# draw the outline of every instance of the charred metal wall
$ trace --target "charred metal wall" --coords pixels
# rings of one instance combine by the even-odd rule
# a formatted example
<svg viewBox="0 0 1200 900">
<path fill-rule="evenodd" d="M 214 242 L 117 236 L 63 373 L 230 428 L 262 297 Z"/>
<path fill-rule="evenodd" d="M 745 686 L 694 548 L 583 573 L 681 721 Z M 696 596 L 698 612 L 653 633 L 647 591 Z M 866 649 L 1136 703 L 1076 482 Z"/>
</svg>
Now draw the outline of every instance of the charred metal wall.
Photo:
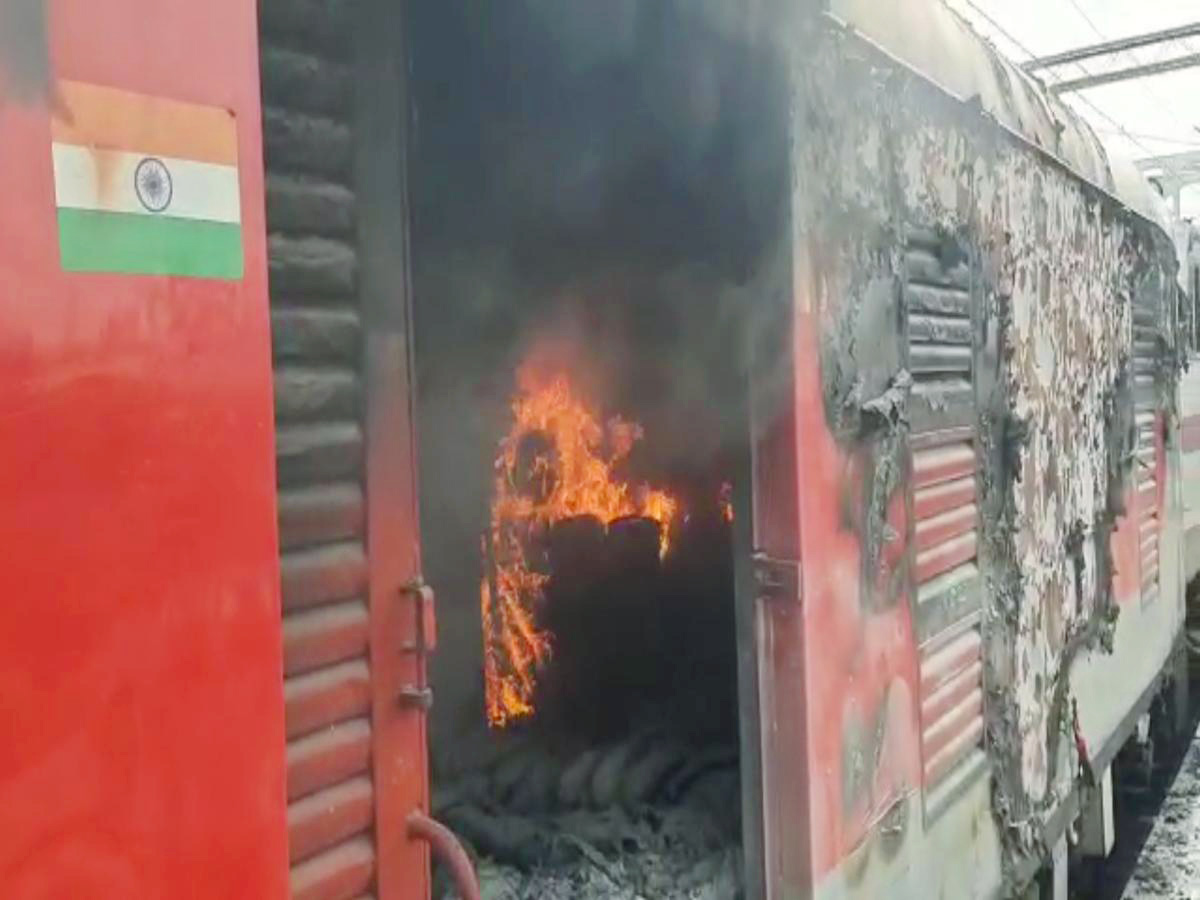
<svg viewBox="0 0 1200 900">
<path fill-rule="evenodd" d="M 1074 699 L 1068 672 L 1077 653 L 1105 643 L 1119 608 L 1114 591 L 1113 534 L 1133 485 L 1135 392 L 1133 358 L 1136 297 L 1153 295 L 1155 363 L 1147 369 L 1151 409 L 1171 394 L 1177 365 L 1164 289 L 1174 264 L 1166 234 L 997 125 L 973 103 L 956 99 L 852 35 L 817 25 L 798 42 L 795 57 L 793 196 L 800 312 L 818 328 L 825 418 L 842 454 L 867 461 L 858 532 L 867 571 L 855 589 L 829 595 L 828 602 L 862 608 L 868 645 L 887 568 L 903 570 L 888 589 L 919 616 L 920 524 L 878 513 L 911 489 L 933 431 L 953 448 L 956 427 L 969 426 L 965 445 L 977 453 L 978 565 L 983 604 L 985 746 L 993 778 L 992 807 L 1010 873 L 1019 859 L 1042 854 L 1050 815 L 1073 788 L 1080 761 L 1072 738 Z M 913 235 L 939 265 L 924 279 L 940 289 L 933 308 L 899 287 L 912 277 Z M 898 678 L 915 680 L 917 629 L 908 625 L 874 649 L 895 654 Z M 854 680 L 846 662 L 815 647 L 806 664 L 811 680 L 828 666 Z M 909 535 L 906 563 L 890 562 L 887 548 Z M 863 861 L 854 877 L 868 880 L 889 866 Z M 876 773 L 887 769 L 887 755 L 906 755 L 896 744 L 875 756 Z M 963 295 L 951 296 L 956 259 L 963 264 Z M 913 696 L 907 715 L 914 724 L 929 713 Z M 820 791 L 814 798 L 814 821 L 827 819 Z M 835 721 L 832 701 L 828 715 L 814 709 L 809 721 Z M 964 544 L 957 563 L 976 562 Z M 969 354 L 954 350 L 969 333 Z M 843 748 L 843 765 L 853 765 L 853 752 Z M 894 690 L 878 698 L 893 704 Z"/>
</svg>

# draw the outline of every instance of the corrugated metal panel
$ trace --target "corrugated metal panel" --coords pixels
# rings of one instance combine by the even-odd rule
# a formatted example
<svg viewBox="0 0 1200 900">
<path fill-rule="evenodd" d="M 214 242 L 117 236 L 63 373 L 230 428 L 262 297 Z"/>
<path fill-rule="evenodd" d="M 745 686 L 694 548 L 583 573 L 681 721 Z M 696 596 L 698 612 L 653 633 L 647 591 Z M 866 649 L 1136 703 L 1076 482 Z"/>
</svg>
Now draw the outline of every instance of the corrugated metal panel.
<svg viewBox="0 0 1200 900">
<path fill-rule="evenodd" d="M 1182 419 L 1180 424 L 1179 439 L 1181 454 L 1181 473 L 1180 482 L 1183 510 L 1183 527 L 1187 549 L 1184 554 L 1185 570 L 1185 582 L 1189 582 L 1200 573 L 1200 554 L 1195 550 L 1200 547 L 1200 359 L 1193 352 L 1188 372 L 1183 375 L 1180 386 L 1180 412 Z"/>
<path fill-rule="evenodd" d="M 1161 329 L 1164 313 L 1162 306 L 1162 290 L 1156 279 L 1148 278 L 1135 289 L 1133 308 L 1133 342 L 1132 365 L 1134 386 L 1136 439 L 1134 465 L 1137 515 L 1139 524 L 1139 551 L 1142 604 L 1149 604 L 1157 598 L 1159 587 L 1159 542 L 1162 520 L 1160 507 L 1161 487 L 1160 481 L 1164 475 L 1161 433 L 1158 414 L 1157 376 L 1159 367 L 1159 349 L 1163 338 Z"/>
<path fill-rule="evenodd" d="M 951 238 L 927 232 L 913 232 L 905 258 L 904 304 L 909 368 L 915 381 L 910 406 L 912 545 L 921 677 L 921 727 L 926 795 L 970 761 L 978 759 L 983 732 L 983 705 L 980 621 L 981 581 L 978 564 L 977 454 L 975 444 L 973 277 L 968 258 Z"/>
<path fill-rule="evenodd" d="M 905 305 L 908 339 L 908 368 L 914 379 L 910 407 L 910 418 L 914 434 L 973 425 L 973 420 L 971 275 L 965 256 L 958 251 L 956 245 L 933 233 L 915 232 L 910 235 L 905 261 Z"/>
<path fill-rule="evenodd" d="M 983 733 L 983 712 L 981 638 L 977 627 L 973 627 L 921 656 L 921 722 L 923 743 L 925 783 L 927 787 L 934 785 L 947 774 L 979 744 Z"/>
<path fill-rule="evenodd" d="M 980 590 L 977 554 L 976 456 L 972 443 L 957 441 L 947 445 L 935 445 L 913 450 L 913 530 L 918 632 L 923 646 L 935 641 L 946 632 L 954 629 L 979 611 Z"/>
<path fill-rule="evenodd" d="M 338 900 L 374 891 L 376 863 L 373 832 L 372 741 L 365 534 L 362 330 L 357 292 L 356 201 L 352 180 L 352 84 L 346 4 L 300 0 L 264 0 L 260 10 L 269 265 L 274 346 L 287 738 L 288 811 L 292 896 L 298 900 Z"/>
</svg>

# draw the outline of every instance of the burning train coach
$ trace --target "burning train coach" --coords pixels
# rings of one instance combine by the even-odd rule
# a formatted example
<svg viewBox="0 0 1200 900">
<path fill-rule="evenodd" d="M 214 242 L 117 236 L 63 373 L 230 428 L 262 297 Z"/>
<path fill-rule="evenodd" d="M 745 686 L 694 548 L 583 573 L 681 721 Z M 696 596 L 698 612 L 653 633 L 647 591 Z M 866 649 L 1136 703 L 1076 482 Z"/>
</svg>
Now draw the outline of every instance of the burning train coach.
<svg viewBox="0 0 1200 900">
<path fill-rule="evenodd" d="M 1158 198 L 1076 116 L 939 2 L 532 2 L 496 5 L 262 0 L 257 23 L 233 0 L 212 1 L 201 24 L 181 0 L 161 0 L 147 19 L 138 0 L 113 0 L 104 11 L 0 13 L 0 134 L 25 166 L 3 167 L 0 224 L 20 248 L 57 233 L 48 123 L 73 121 L 70 91 L 122 90 L 129 129 L 171 178 L 170 117 L 138 131 L 138 111 L 187 101 L 217 125 L 240 197 L 238 267 L 188 278 L 146 256 L 132 271 L 68 272 L 38 249 L 0 257 L 0 281 L 14 298 L 0 332 L 40 335 L 6 358 L 5 392 L 22 418 L 0 531 L 14 551 L 5 582 L 14 596 L 48 583 L 36 616 L 0 626 L 32 647 L 56 634 L 43 666 L 81 666 L 83 685 L 47 699 L 19 646 L 0 665 L 22 734 L 0 782 L 0 861 L 16 896 L 165 896 L 186 881 L 198 894 L 329 900 L 500 897 L 825 898 L 1066 896 L 1068 865 L 1112 848 L 1112 763 L 1147 716 L 1169 728 L 1182 698 L 1183 559 L 1177 398 L 1183 358 L 1177 259 Z M 81 37 L 124 23 L 140 49 L 119 60 Z M 206 480 L 177 478 L 192 467 L 226 473 L 218 505 Z M 46 785 L 75 783 L 88 779 L 68 804 L 44 803 Z M 63 325 L 86 293 L 94 329 Z M 83 142 L 77 166 L 101 165 L 109 147 Z M 106 737 L 72 738 L 81 707 Z M 125 530 L 91 528 L 114 507 L 128 518 Z M 221 753 L 195 754 L 200 733 L 220 736 Z M 276 491 L 260 489 L 270 470 L 272 395 Z M 140 862 L 114 861 L 115 846 L 139 847 Z M 70 436 L 50 453 L 38 433 Z"/>
</svg>

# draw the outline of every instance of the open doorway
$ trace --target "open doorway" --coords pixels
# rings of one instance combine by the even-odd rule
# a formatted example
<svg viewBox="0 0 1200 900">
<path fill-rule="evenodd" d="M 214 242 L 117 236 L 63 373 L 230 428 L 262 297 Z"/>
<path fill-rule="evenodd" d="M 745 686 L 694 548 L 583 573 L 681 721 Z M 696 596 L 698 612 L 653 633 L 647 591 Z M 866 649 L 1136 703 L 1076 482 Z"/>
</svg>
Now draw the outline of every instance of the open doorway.
<svg viewBox="0 0 1200 900">
<path fill-rule="evenodd" d="M 423 571 L 439 595 L 440 645 L 433 661 L 430 730 L 434 812 L 475 850 L 482 879 L 498 897 L 739 896 L 742 889 L 742 778 L 735 570 L 750 557 L 749 529 L 737 526 L 735 497 L 749 495 L 750 424 L 747 373 L 754 304 L 772 246 L 785 232 L 786 141 L 770 64 L 725 17 L 667 4 L 530 2 L 483 9 L 467 3 L 421 4 L 410 13 L 413 134 L 409 169 Z"/>
</svg>

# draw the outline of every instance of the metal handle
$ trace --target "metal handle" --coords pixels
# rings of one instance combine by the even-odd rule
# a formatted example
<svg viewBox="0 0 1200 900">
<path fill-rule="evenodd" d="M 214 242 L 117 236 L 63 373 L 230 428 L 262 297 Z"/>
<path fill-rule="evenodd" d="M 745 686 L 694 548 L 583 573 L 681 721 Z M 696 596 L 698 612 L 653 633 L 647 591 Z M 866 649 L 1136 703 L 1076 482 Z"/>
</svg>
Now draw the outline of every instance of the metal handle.
<svg viewBox="0 0 1200 900">
<path fill-rule="evenodd" d="M 411 582 L 401 589 L 403 594 L 412 598 L 415 604 L 416 622 L 416 639 L 405 644 L 403 648 L 406 652 L 418 654 L 427 654 L 436 649 L 437 635 L 435 595 L 431 587 L 418 578 Z"/>
<path fill-rule="evenodd" d="M 445 826 L 419 811 L 414 811 L 407 817 L 407 835 L 412 840 L 423 840 L 429 844 L 432 853 L 447 869 L 461 900 L 481 900 L 479 882 L 470 858 L 456 836 Z"/>
<path fill-rule="evenodd" d="M 433 692 L 426 680 L 423 658 L 427 656 L 436 648 L 437 636 L 435 597 L 431 588 L 418 577 L 401 589 L 402 596 L 413 598 L 415 612 L 414 639 L 403 644 L 401 648 L 402 652 L 417 656 L 418 683 L 401 685 L 396 701 L 403 707 L 426 712 L 433 706 Z"/>
</svg>

